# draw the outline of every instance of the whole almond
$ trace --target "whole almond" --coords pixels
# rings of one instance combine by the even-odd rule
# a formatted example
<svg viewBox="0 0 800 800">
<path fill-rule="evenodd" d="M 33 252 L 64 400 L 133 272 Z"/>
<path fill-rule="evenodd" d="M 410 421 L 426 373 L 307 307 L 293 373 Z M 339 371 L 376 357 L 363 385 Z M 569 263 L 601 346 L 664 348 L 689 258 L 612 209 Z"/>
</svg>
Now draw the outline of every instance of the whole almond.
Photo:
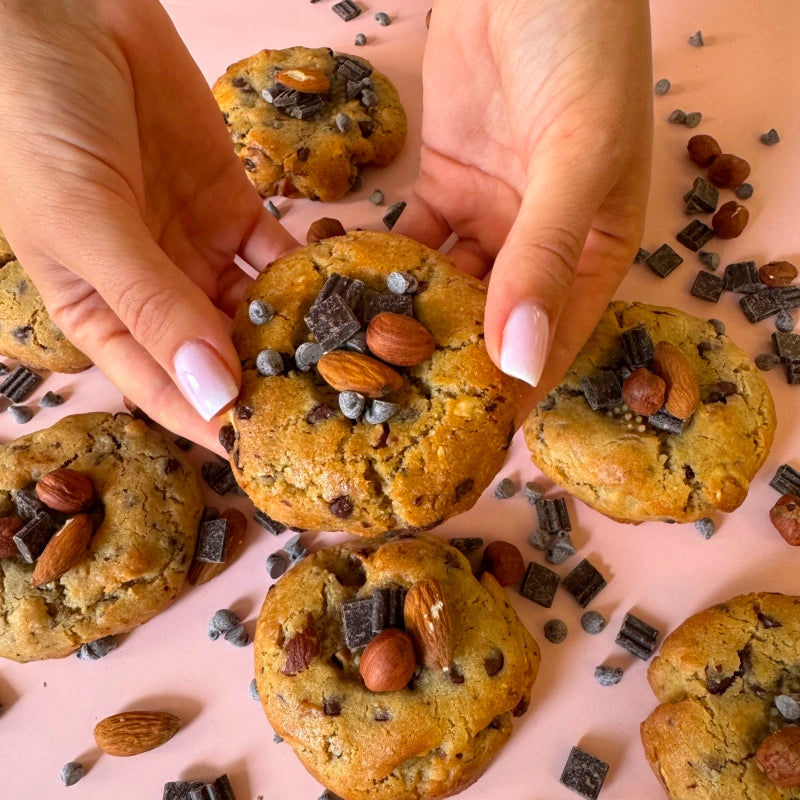
<svg viewBox="0 0 800 800">
<path fill-rule="evenodd" d="M 50 583 L 63 575 L 83 558 L 94 531 L 93 519 L 88 514 L 77 514 L 68 520 L 59 531 L 54 534 L 47 544 L 36 562 L 32 577 L 32 586 L 37 587 Z"/>
<path fill-rule="evenodd" d="M 235 508 L 229 508 L 220 513 L 220 518 L 226 519 L 228 523 L 228 536 L 224 561 L 220 563 L 216 562 L 205 562 L 193 560 L 187 575 L 187 579 L 191 585 L 202 585 L 218 575 L 227 568 L 241 549 L 245 538 L 247 527 L 247 519 L 241 511 Z"/>
<path fill-rule="evenodd" d="M 690 138 L 687 147 L 690 159 L 695 163 L 702 167 L 708 167 L 714 160 L 718 156 L 722 153 L 720 146 L 714 138 L 706 134 L 698 134 Z"/>
<path fill-rule="evenodd" d="M 758 270 L 761 281 L 766 285 L 770 287 L 779 287 L 786 286 L 792 283 L 798 274 L 797 267 L 790 262 L 786 261 L 774 261 L 761 266 Z"/>
<path fill-rule="evenodd" d="M 284 649 L 287 657 L 282 671 L 284 675 L 293 676 L 306 669 L 317 655 L 319 651 L 319 643 L 317 635 L 309 620 L 309 626 L 295 634 L 285 642 Z"/>
<path fill-rule="evenodd" d="M 406 686 L 414 673 L 416 662 L 413 642 L 407 633 L 396 628 L 386 628 L 377 634 L 366 646 L 360 658 L 359 670 L 365 685 L 370 691 L 379 692 L 398 691 Z"/>
<path fill-rule="evenodd" d="M 666 384 L 663 379 L 646 368 L 637 369 L 625 378 L 622 387 L 622 397 L 625 403 L 632 412 L 639 415 L 649 416 L 655 413 L 663 406 L 666 392 Z"/>
<path fill-rule="evenodd" d="M 6 558 L 19 555 L 19 551 L 13 539 L 14 535 L 21 529 L 24 523 L 20 517 L 14 515 L 0 518 L 0 558 Z"/>
<path fill-rule="evenodd" d="M 697 378 L 691 364 L 683 353 L 678 347 L 667 341 L 660 341 L 654 347 L 654 372 L 664 380 L 666 385 L 665 408 L 670 414 L 679 419 L 688 419 L 692 414 L 700 401 L 700 393 Z"/>
<path fill-rule="evenodd" d="M 712 218 L 712 227 L 715 233 L 719 238 L 726 239 L 732 239 L 741 235 L 749 220 L 749 211 L 745 206 L 733 200 L 723 203 Z"/>
<path fill-rule="evenodd" d="M 418 365 L 429 359 L 437 347 L 435 341 L 429 330 L 413 317 L 392 312 L 381 312 L 370 320 L 366 333 L 366 343 L 371 352 L 378 357 L 394 365 L 408 367 Z"/>
<path fill-rule="evenodd" d="M 404 621 L 406 630 L 412 639 L 422 662 L 428 667 L 444 669 L 449 667 L 453 656 L 453 639 L 451 614 L 440 583 L 434 578 L 429 578 L 417 582 L 411 586 L 406 595 L 404 606 Z"/>
<path fill-rule="evenodd" d="M 735 155 L 723 153 L 716 156 L 708 167 L 707 174 L 708 180 L 719 188 L 735 188 L 745 181 L 749 175 L 751 170 L 749 163 L 745 160 Z"/>
<path fill-rule="evenodd" d="M 371 398 L 381 398 L 393 391 L 399 390 L 403 384 L 403 377 L 392 368 L 374 358 L 355 352 L 338 350 L 324 354 L 317 363 L 318 371 L 326 382 L 339 391 L 354 391 Z"/>
<path fill-rule="evenodd" d="M 774 785 L 781 788 L 789 788 L 800 787 L 800 726 L 786 726 L 776 731 L 767 737 L 759 747 L 756 753 L 756 759 L 759 766 Z"/>
<path fill-rule="evenodd" d="M 346 234 L 346 230 L 340 221 L 334 218 L 323 217 L 311 223 L 306 234 L 306 243 L 311 244 L 329 238 Z"/>
<path fill-rule="evenodd" d="M 793 546 L 800 546 L 800 497 L 791 494 L 787 494 L 780 497 L 770 511 L 770 519 L 773 525 L 787 543 Z"/>
<path fill-rule="evenodd" d="M 284 86 L 302 93 L 322 93 L 327 92 L 330 87 L 330 80 L 326 74 L 319 70 L 313 68 L 301 67 L 296 67 L 280 71 L 275 74 L 275 79 Z"/>
<path fill-rule="evenodd" d="M 35 487 L 36 493 L 40 500 L 51 509 L 69 514 L 85 510 L 93 503 L 95 494 L 93 483 L 88 476 L 69 468 L 58 468 L 41 477 Z"/>
<path fill-rule="evenodd" d="M 181 723 L 179 718 L 166 712 L 158 711 L 139 711 L 135 710 L 112 715 L 98 722 L 94 729 L 94 738 L 99 748 L 109 755 L 124 757 L 136 755 L 153 749 L 165 743 L 180 729 Z"/>
<path fill-rule="evenodd" d="M 521 580 L 525 572 L 525 564 L 520 550 L 512 543 L 500 540 L 496 540 L 487 545 L 483 554 L 481 566 L 482 571 L 491 573 L 501 586 L 509 586 Z"/>
</svg>

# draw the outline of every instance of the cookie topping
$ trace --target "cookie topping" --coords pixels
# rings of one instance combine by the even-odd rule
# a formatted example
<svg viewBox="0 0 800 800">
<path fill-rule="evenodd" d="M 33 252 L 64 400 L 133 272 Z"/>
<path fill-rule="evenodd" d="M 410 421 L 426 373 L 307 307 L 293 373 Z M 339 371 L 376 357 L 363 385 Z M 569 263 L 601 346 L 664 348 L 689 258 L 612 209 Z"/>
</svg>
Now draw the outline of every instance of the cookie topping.
<svg viewBox="0 0 800 800">
<path fill-rule="evenodd" d="M 583 379 L 581 383 L 581 388 L 591 409 L 595 410 L 609 408 L 622 402 L 621 386 L 617 376 L 612 370 L 601 370 Z"/>
<path fill-rule="evenodd" d="M 274 311 L 271 305 L 265 300 L 257 299 L 250 302 L 248 309 L 248 315 L 251 322 L 256 325 L 262 325 L 270 321 L 274 315 Z"/>
<path fill-rule="evenodd" d="M 282 374 L 284 367 L 283 359 L 280 353 L 273 349 L 268 348 L 259 352 L 256 358 L 256 367 L 259 373 L 267 377 Z"/>
<path fill-rule="evenodd" d="M 755 261 L 742 261 L 729 264 L 725 267 L 723 280 L 725 290 L 740 293 L 748 293 L 757 291 L 763 287 L 756 265 Z"/>
<path fill-rule="evenodd" d="M 306 323 L 321 347 L 327 352 L 334 350 L 342 345 L 361 328 L 361 324 L 341 293 L 334 293 L 322 300 L 318 300 L 311 308 L 305 318 Z"/>
<path fill-rule="evenodd" d="M 12 538 L 15 543 L 20 554 L 26 562 L 33 563 L 41 554 L 55 532 L 57 525 L 54 519 L 45 511 L 41 511 L 23 525 Z"/>
<path fill-rule="evenodd" d="M 379 424 L 384 423 L 391 419 L 400 409 L 399 404 L 394 403 L 379 399 L 371 399 L 363 414 L 364 421 L 370 424 Z"/>
<path fill-rule="evenodd" d="M 557 644 L 562 642 L 566 639 L 568 631 L 565 623 L 559 619 L 553 619 L 547 621 L 544 626 L 544 636 L 552 643 Z"/>
<path fill-rule="evenodd" d="M 342 627 L 346 646 L 352 650 L 358 649 L 365 646 L 373 637 L 373 626 L 372 622 L 373 610 L 373 597 L 369 597 L 342 603 Z"/>
<path fill-rule="evenodd" d="M 319 642 L 315 631 L 309 624 L 307 628 L 295 634 L 285 642 L 284 648 L 286 655 L 286 660 L 282 671 L 284 675 L 293 676 L 306 669 L 318 654 L 319 650 Z"/>
</svg>

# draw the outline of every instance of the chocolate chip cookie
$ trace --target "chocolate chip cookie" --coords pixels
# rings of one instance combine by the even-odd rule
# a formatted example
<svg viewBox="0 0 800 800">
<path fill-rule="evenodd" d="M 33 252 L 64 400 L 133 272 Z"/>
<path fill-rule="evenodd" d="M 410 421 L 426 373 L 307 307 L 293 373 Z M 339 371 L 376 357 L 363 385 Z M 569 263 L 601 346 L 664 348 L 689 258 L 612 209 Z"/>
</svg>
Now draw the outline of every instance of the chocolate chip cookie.
<svg viewBox="0 0 800 800">
<path fill-rule="evenodd" d="M 0 232 L 0 354 L 18 361 L 30 368 L 68 373 L 80 372 L 91 366 L 91 361 L 69 341 L 51 319 L 45 307 L 40 294 L 16 258 L 2 232 Z"/>
<path fill-rule="evenodd" d="M 263 50 L 230 66 L 214 84 L 213 91 L 232 137 L 234 147 L 251 181 L 263 197 L 279 194 L 329 201 L 339 200 L 351 189 L 361 167 L 367 165 L 386 166 L 396 157 L 406 140 L 407 120 L 397 91 L 388 78 L 377 71 L 363 58 L 334 52 L 327 48 L 309 48 L 299 46 L 281 50 Z"/>
<path fill-rule="evenodd" d="M 257 687 L 265 711 L 275 731 L 287 741 L 310 773 L 344 800 L 422 800 L 453 795 L 478 779 L 512 733 L 512 719 L 526 711 L 539 664 L 539 651 L 494 578 L 486 572 L 478 581 L 464 555 L 440 540 L 428 536 L 406 537 L 389 536 L 371 540 L 355 540 L 314 553 L 287 572 L 267 594 L 255 633 Z M 410 669 L 392 686 L 410 649 L 394 645 L 411 640 Z M 378 679 L 388 682 L 372 689 Z"/>
<path fill-rule="evenodd" d="M 23 437 L 0 447 L 0 578 L 0 656 L 20 661 L 64 657 L 84 644 L 112 634 L 128 631 L 154 616 L 170 604 L 182 586 L 193 555 L 203 500 L 199 479 L 183 453 L 160 434 L 126 414 L 91 413 L 66 417 L 51 427 Z M 76 528 L 75 519 L 81 522 L 83 539 L 75 540 L 64 528 Z M 49 571 L 57 562 L 68 569 Z"/>
<path fill-rule="evenodd" d="M 228 452 L 236 480 L 261 511 L 291 527 L 347 531 L 370 537 L 393 529 L 427 529 L 471 507 L 502 465 L 511 439 L 520 398 L 519 382 L 502 374 L 489 359 L 482 334 L 486 289 L 479 281 L 456 270 L 446 257 L 403 236 L 362 231 L 329 238 L 297 250 L 274 262 L 258 277 L 234 318 L 232 336 L 242 362 L 242 390 L 219 437 Z M 422 360 L 407 367 L 409 353 Z"/>
<path fill-rule="evenodd" d="M 730 513 L 744 501 L 751 480 L 764 461 L 773 440 L 776 418 L 768 387 L 750 358 L 723 333 L 721 325 L 696 318 L 675 309 L 619 301 L 611 303 L 560 385 L 544 398 L 524 423 L 525 437 L 535 465 L 569 492 L 605 515 L 627 523 L 655 520 L 693 522 L 717 510 Z"/>
<path fill-rule="evenodd" d="M 776 786 L 777 774 L 761 766 L 775 767 L 769 757 L 770 742 L 766 740 L 782 730 L 796 731 L 800 694 L 800 598 L 761 592 L 734 598 L 688 618 L 666 639 L 648 671 L 649 682 L 660 704 L 642 724 L 641 735 L 647 759 L 672 800 L 783 800 L 800 797 L 800 771 L 793 786 Z"/>
</svg>

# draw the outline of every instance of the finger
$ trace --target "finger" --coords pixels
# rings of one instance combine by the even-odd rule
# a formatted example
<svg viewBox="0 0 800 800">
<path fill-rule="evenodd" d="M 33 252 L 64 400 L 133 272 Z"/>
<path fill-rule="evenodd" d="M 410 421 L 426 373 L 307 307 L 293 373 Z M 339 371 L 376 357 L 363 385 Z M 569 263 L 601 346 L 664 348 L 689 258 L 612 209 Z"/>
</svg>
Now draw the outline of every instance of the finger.
<svg viewBox="0 0 800 800">
<path fill-rule="evenodd" d="M 255 218 L 253 227 L 245 234 L 239 253 L 244 260 L 257 271 L 261 272 L 272 261 L 299 246 L 298 241 L 262 206 L 261 212 Z"/>
</svg>

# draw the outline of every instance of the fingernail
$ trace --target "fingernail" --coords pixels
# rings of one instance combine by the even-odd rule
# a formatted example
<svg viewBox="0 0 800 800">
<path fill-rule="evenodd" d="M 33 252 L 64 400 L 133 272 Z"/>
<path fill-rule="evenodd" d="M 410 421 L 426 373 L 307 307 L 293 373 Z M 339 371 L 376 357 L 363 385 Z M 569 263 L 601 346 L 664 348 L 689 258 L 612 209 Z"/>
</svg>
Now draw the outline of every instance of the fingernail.
<svg viewBox="0 0 800 800">
<path fill-rule="evenodd" d="M 212 418 L 235 399 L 238 393 L 238 388 L 228 368 L 211 346 L 201 340 L 190 340 L 181 345 L 175 355 L 173 363 L 177 381 L 183 393 L 200 415 L 207 421 Z"/>
<path fill-rule="evenodd" d="M 514 307 L 507 318 L 503 331 L 500 358 L 500 367 L 504 373 L 522 380 L 534 387 L 538 384 L 545 365 L 549 341 L 549 322 L 547 316 L 539 306 L 532 302 L 523 302 Z"/>
</svg>

